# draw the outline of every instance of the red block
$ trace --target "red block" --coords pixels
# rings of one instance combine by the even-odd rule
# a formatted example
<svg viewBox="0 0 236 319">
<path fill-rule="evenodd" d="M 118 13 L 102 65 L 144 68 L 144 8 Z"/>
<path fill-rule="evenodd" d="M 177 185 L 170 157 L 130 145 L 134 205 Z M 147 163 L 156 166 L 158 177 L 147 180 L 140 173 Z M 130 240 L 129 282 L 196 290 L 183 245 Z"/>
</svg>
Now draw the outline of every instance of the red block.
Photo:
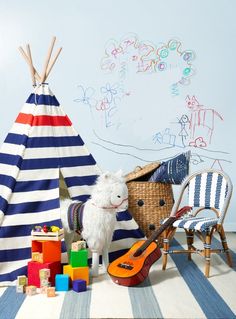
<svg viewBox="0 0 236 319">
<path fill-rule="evenodd" d="M 46 268 L 50 269 L 50 274 L 49 281 L 51 284 L 51 286 L 55 286 L 55 278 L 56 274 L 61 274 L 62 272 L 62 270 L 61 263 L 57 261 L 57 262 L 40 263 L 38 262 L 37 262 L 32 261 L 28 262 L 28 285 L 34 285 L 39 288 L 40 287 L 40 283 L 39 270 L 42 269 Z"/>
</svg>

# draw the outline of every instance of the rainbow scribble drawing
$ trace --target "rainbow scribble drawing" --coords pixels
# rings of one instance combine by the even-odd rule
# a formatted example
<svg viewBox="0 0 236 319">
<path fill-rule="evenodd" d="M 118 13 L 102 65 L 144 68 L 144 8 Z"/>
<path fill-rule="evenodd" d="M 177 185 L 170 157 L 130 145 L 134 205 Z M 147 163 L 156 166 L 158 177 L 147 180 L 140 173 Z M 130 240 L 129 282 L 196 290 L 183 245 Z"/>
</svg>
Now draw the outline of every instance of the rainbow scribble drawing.
<svg viewBox="0 0 236 319">
<path fill-rule="evenodd" d="M 179 84 L 186 85 L 190 83 L 190 79 L 195 73 L 192 62 L 195 58 L 195 54 L 193 50 L 182 50 L 182 43 L 176 39 L 171 39 L 166 43 L 158 46 L 148 41 L 141 41 L 136 34 L 125 35 L 125 37 L 119 41 L 114 39 L 110 39 L 105 46 L 105 54 L 101 61 L 101 69 L 107 72 L 117 73 L 120 80 L 124 80 L 129 72 L 132 70 L 137 73 L 155 73 L 159 74 L 171 69 L 178 68 L 181 70 L 181 76 L 175 85 L 174 94 L 176 94 L 177 86 Z"/>
</svg>

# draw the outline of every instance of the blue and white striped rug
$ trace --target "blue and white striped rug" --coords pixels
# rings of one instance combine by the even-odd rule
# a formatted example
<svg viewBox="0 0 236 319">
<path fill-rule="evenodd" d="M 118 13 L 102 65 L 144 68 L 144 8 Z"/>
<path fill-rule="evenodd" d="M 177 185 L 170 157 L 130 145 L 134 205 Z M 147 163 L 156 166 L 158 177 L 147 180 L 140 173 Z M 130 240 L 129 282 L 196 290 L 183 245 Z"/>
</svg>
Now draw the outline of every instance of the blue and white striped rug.
<svg viewBox="0 0 236 319">
<path fill-rule="evenodd" d="M 193 261 L 189 263 L 185 255 L 173 255 L 169 260 L 166 271 L 161 271 L 161 259 L 152 266 L 149 277 L 142 285 L 135 287 L 123 287 L 114 284 L 106 274 L 94 279 L 86 292 L 78 294 L 72 291 L 59 293 L 55 298 L 48 298 L 44 295 L 39 294 L 34 296 L 28 297 L 22 294 L 17 294 L 14 287 L 0 288 L 0 319 L 50 319 L 105 318 L 210 318 L 236 318 L 236 233 L 231 233 L 227 235 L 233 258 L 234 267 L 229 269 L 223 255 L 213 255 L 212 260 L 211 275 L 209 279 L 205 278 L 203 258 L 197 255 L 193 255 Z M 179 233 L 173 242 L 174 246 L 184 245 L 183 233 Z M 219 242 L 215 238 L 214 243 Z"/>
</svg>

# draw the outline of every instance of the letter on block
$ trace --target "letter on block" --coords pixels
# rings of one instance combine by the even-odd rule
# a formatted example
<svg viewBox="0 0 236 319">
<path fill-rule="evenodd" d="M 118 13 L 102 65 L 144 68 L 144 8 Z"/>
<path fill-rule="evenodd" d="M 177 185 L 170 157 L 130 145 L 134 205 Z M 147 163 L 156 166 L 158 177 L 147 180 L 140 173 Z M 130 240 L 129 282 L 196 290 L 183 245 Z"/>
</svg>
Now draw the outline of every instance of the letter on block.
<svg viewBox="0 0 236 319">
<path fill-rule="evenodd" d="M 40 269 L 39 271 L 39 275 L 40 279 L 46 279 L 50 277 L 50 269 L 44 268 L 46 269 Z"/>
<path fill-rule="evenodd" d="M 37 293 L 37 289 L 36 286 L 32 285 L 28 286 L 26 286 L 26 295 L 27 295 L 31 296 L 36 294 Z"/>
<path fill-rule="evenodd" d="M 75 267 L 74 269 L 71 265 L 67 265 L 63 267 L 63 274 L 68 274 L 71 280 L 73 281 L 78 279 L 82 279 L 86 281 L 87 285 L 89 285 L 89 267 Z"/>
<path fill-rule="evenodd" d="M 75 251 L 70 250 L 70 265 L 73 267 L 84 267 L 88 266 L 88 250 L 86 249 L 81 249 L 83 250 Z"/>
<path fill-rule="evenodd" d="M 28 284 L 28 280 L 26 276 L 24 275 L 20 275 L 22 276 L 17 276 L 17 284 L 15 285 L 19 286 L 23 286 Z"/>
<path fill-rule="evenodd" d="M 47 290 L 47 297 L 55 297 L 56 296 L 55 291 L 55 287 L 48 287 Z"/>
</svg>

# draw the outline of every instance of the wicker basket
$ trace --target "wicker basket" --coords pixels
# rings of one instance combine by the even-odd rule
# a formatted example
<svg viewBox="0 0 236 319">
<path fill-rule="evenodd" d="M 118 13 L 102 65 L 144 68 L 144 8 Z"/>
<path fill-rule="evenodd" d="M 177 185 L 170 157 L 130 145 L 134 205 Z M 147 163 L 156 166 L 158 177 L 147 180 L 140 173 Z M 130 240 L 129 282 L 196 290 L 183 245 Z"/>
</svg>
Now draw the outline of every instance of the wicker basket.
<svg viewBox="0 0 236 319">
<path fill-rule="evenodd" d="M 169 216 L 174 202 L 173 193 L 171 184 L 151 182 L 148 182 L 149 177 L 151 176 L 153 172 L 161 163 L 153 163 L 140 168 L 140 167 L 126 176 L 126 180 L 128 188 L 129 194 L 129 210 L 133 217 L 136 221 L 146 236 L 149 237 L 154 229 L 157 229 L 160 225 L 160 220 L 161 220 Z M 162 235 L 159 239 L 160 245 L 162 242 Z"/>
</svg>

